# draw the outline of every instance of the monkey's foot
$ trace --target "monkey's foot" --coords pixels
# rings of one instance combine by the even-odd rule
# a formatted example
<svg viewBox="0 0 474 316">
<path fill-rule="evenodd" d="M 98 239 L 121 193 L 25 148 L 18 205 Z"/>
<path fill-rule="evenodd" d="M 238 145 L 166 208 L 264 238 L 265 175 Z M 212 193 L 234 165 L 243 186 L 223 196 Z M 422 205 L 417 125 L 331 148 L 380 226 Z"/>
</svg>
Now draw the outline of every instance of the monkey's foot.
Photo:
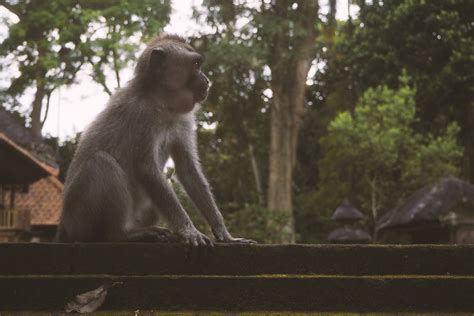
<svg viewBox="0 0 474 316">
<path fill-rule="evenodd" d="M 128 242 L 157 242 L 166 243 L 175 242 L 179 240 L 178 236 L 167 229 L 159 227 L 145 227 L 147 228 L 142 228 L 128 233 L 127 238 L 126 238 Z"/>
</svg>

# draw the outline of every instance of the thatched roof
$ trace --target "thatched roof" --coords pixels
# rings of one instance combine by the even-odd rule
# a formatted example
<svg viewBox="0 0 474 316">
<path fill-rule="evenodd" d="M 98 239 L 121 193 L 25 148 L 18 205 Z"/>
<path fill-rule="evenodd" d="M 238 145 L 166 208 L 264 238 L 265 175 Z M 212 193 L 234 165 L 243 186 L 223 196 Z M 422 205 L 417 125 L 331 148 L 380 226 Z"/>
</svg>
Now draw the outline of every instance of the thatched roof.
<svg viewBox="0 0 474 316">
<path fill-rule="evenodd" d="M 369 243 L 372 239 L 370 235 L 365 231 L 359 228 L 343 226 L 334 230 L 328 235 L 327 240 L 332 243 Z"/>
<path fill-rule="evenodd" d="M 377 224 L 377 230 L 407 226 L 415 224 L 433 222 L 438 222 L 441 216 L 445 215 L 455 207 L 461 204 L 465 204 L 474 206 L 474 185 L 454 177 L 445 177 L 432 185 L 428 185 L 418 190 L 403 203 L 393 209 L 380 218 Z"/>
<path fill-rule="evenodd" d="M 0 152 L 2 153 L 0 156 L 0 184 L 16 184 L 20 185 L 25 184 L 29 184 L 49 175 L 57 176 L 57 170 L 47 165 L 40 161 L 24 149 L 4 135 L 5 134 L 0 133 Z"/>
<path fill-rule="evenodd" d="M 36 158 L 54 168 L 59 168 L 55 160 L 55 154 L 53 149 L 49 145 L 45 144 L 42 137 L 35 136 L 29 128 L 25 127 L 23 121 L 13 113 L 10 112 L 0 105 L 0 132 L 17 144 L 26 149 Z"/>
<path fill-rule="evenodd" d="M 340 205 L 335 211 L 332 216 L 331 219 L 335 221 L 346 222 L 354 222 L 360 220 L 364 218 L 364 215 L 356 208 L 352 205 L 350 203 L 347 199 L 344 199 Z"/>
<path fill-rule="evenodd" d="M 0 105 L 0 132 L 2 133 L 15 142 L 23 146 L 31 144 L 38 144 L 43 142 L 42 138 L 34 135 L 31 130 L 25 127 L 21 119 L 15 116 L 15 114 L 10 112 L 6 109 Z"/>
</svg>

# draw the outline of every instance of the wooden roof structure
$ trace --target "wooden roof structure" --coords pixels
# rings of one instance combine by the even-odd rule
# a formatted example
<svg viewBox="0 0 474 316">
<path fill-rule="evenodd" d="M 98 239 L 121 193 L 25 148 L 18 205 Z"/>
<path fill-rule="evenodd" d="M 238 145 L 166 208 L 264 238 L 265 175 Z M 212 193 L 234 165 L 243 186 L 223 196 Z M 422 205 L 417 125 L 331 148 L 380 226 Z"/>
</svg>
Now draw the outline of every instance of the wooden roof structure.
<svg viewBox="0 0 474 316">
<path fill-rule="evenodd" d="M 439 223 L 440 218 L 444 216 L 456 206 L 463 204 L 474 206 L 474 185 L 455 177 L 450 176 L 441 179 L 435 183 L 423 187 L 414 193 L 405 201 L 382 216 L 377 223 L 377 230 L 396 228 L 408 227 L 422 223 Z"/>
<path fill-rule="evenodd" d="M 58 173 L 58 170 L 45 164 L 32 155 L 31 153 L 17 144 L 3 133 L 0 133 L 0 184 L 7 184 L 20 185 L 32 183 L 44 177 L 52 175 L 57 177 Z"/>
<path fill-rule="evenodd" d="M 364 215 L 356 208 L 349 202 L 347 198 L 345 198 L 342 202 L 337 208 L 333 214 L 331 218 L 332 220 L 342 222 L 355 222 L 360 220 L 364 218 Z"/>
<path fill-rule="evenodd" d="M 343 226 L 334 230 L 328 235 L 327 240 L 331 243 L 369 243 L 372 241 L 372 237 L 364 230 L 359 228 L 347 226 Z"/>
<path fill-rule="evenodd" d="M 28 151 L 29 154 L 44 164 L 58 170 L 58 166 L 56 160 L 56 154 L 53 148 L 45 142 L 41 136 L 34 135 L 30 128 L 25 127 L 23 119 L 16 113 L 9 111 L 0 105 L 0 132 L 10 140 L 22 148 Z"/>
</svg>

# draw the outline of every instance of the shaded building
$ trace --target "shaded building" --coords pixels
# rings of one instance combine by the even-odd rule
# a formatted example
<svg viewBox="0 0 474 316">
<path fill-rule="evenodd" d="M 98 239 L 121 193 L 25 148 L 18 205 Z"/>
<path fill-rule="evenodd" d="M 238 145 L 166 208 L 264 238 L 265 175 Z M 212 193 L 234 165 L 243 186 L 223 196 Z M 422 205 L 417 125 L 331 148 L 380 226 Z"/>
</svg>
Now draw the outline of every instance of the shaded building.
<svg viewBox="0 0 474 316">
<path fill-rule="evenodd" d="M 332 220 L 339 223 L 343 225 L 343 226 L 336 229 L 329 233 L 327 239 L 330 243 L 347 244 L 370 243 L 372 239 L 370 235 L 363 229 L 356 226 L 356 223 L 364 219 L 364 215 L 356 208 L 345 198 L 342 203 L 337 207 L 335 211 L 331 217 L 331 221 Z"/>
<path fill-rule="evenodd" d="M 4 109 L 0 107 L 0 241 L 50 240 L 53 235 L 61 208 L 63 187 L 57 178 L 58 174 L 58 169 L 52 160 L 52 149 L 42 142 L 9 113 Z M 18 142 L 25 144 L 21 146 Z"/>
<path fill-rule="evenodd" d="M 331 220 L 342 223 L 352 224 L 364 219 L 364 215 L 356 208 L 349 202 L 347 198 L 345 198 L 342 202 L 336 209 L 331 217 Z"/>
<path fill-rule="evenodd" d="M 433 243 L 474 244 L 474 185 L 454 177 L 446 177 L 431 185 L 428 185 L 418 190 L 405 201 L 381 217 L 377 223 L 377 229 L 380 233 L 385 234 L 406 235 L 409 243 Z"/>
<path fill-rule="evenodd" d="M 38 160 L 47 167 L 57 170 L 58 168 L 55 151 L 52 147 L 45 143 L 43 138 L 33 134 L 30 129 L 25 127 L 24 120 L 15 113 L 10 112 L 1 106 L 0 107 L 0 132 L 6 137 L 20 147 L 28 152 L 32 156 Z"/>
<path fill-rule="evenodd" d="M 355 227 L 347 226 L 342 227 L 338 228 L 329 233 L 327 239 L 330 243 L 345 244 L 361 244 L 370 243 L 372 240 L 371 236 L 363 229 Z"/>
<path fill-rule="evenodd" d="M 27 193 L 18 195 L 16 203 L 16 208 L 29 210 L 30 214 L 30 230 L 24 235 L 28 240 L 37 241 L 48 241 L 52 240 L 55 234 L 62 208 L 62 203 L 63 185 L 56 176 L 52 176 L 52 175 L 41 179 L 31 184 Z"/>
</svg>

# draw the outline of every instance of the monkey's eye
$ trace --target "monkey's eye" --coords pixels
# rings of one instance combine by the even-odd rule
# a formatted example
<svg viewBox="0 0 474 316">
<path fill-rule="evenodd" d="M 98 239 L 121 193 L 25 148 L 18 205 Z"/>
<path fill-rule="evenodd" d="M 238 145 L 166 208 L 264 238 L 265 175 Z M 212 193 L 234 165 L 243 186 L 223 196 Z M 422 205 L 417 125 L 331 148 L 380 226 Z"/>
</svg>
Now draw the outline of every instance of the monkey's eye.
<svg viewBox="0 0 474 316">
<path fill-rule="evenodd" d="M 203 60 L 202 58 L 199 58 L 195 60 L 193 64 L 194 68 L 198 69 L 199 68 L 202 66 Z"/>
</svg>

